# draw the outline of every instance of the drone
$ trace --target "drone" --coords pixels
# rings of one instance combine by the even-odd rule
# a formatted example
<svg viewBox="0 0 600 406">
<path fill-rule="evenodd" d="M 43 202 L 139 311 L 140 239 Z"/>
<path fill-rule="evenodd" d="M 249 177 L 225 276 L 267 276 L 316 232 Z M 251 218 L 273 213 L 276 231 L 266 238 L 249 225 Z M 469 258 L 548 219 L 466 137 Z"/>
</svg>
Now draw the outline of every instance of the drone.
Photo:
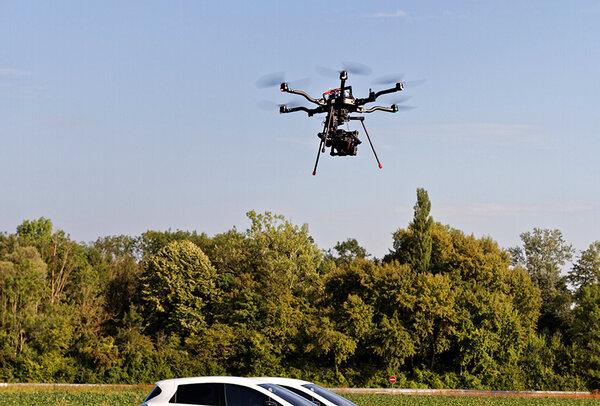
<svg viewBox="0 0 600 406">
<path fill-rule="evenodd" d="M 358 145 L 362 143 L 358 136 L 358 131 L 347 131 L 340 127 L 345 123 L 356 120 L 361 122 L 363 128 L 380 169 L 382 167 L 364 122 L 365 116 L 351 116 L 352 113 L 371 113 L 375 111 L 381 111 L 396 113 L 399 109 L 397 104 L 393 104 L 389 107 L 377 106 L 367 108 L 362 106 L 369 103 L 375 102 L 377 98 L 383 95 L 404 90 L 403 82 L 397 81 L 394 87 L 376 92 L 370 89 L 368 97 L 364 98 L 357 98 L 353 96 L 352 87 L 346 85 L 349 73 L 345 70 L 339 71 L 340 87 L 323 93 L 322 98 L 316 99 L 310 96 L 305 91 L 290 89 L 287 82 L 280 83 L 280 91 L 302 96 L 311 103 L 316 104 L 315 109 L 302 106 L 288 108 L 286 104 L 279 105 L 280 114 L 292 113 L 299 111 L 304 111 L 311 117 L 316 114 L 326 113 L 323 130 L 317 134 L 320 141 L 315 164 L 312 175 L 316 175 L 320 154 L 325 152 L 329 146 L 331 156 L 356 156 Z"/>
</svg>

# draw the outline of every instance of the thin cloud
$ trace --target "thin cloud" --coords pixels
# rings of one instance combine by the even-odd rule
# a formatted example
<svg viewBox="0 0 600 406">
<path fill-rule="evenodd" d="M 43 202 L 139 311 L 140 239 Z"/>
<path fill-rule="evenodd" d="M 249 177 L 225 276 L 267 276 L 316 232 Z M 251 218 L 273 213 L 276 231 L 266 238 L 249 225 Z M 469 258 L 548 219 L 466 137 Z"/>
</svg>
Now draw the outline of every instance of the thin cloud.
<svg viewBox="0 0 600 406">
<path fill-rule="evenodd" d="M 599 5 L 595 5 L 590 7 L 581 9 L 580 11 L 585 14 L 600 14 L 600 7 Z"/>
<path fill-rule="evenodd" d="M 318 137 L 311 138 L 313 137 L 299 136 L 290 136 L 288 137 L 276 137 L 277 141 L 292 145 L 296 147 L 300 147 L 303 149 L 314 149 L 319 144 Z"/>
<path fill-rule="evenodd" d="M 548 134 L 544 134 L 540 129 L 530 125 L 494 123 L 462 123 L 460 124 L 409 125 L 402 126 L 400 131 L 406 136 L 410 136 L 420 138 L 429 137 L 443 139 L 449 139 L 471 143 L 492 143 L 498 145 L 528 145 L 534 147 L 545 149 L 551 148 L 552 140 Z"/>
<path fill-rule="evenodd" d="M 399 9 L 392 13 L 382 12 L 363 16 L 365 17 L 363 18 L 404 18 L 408 16 L 408 14 L 404 11 Z"/>
<path fill-rule="evenodd" d="M 517 204 L 479 203 L 471 204 L 442 206 L 435 210 L 436 214 L 441 217 L 453 217 L 476 218 L 486 217 L 517 216 L 522 215 L 535 216 L 557 214 L 574 214 L 589 213 L 598 210 L 598 204 L 593 202 L 556 202 L 558 203 L 538 204 Z"/>
<path fill-rule="evenodd" d="M 44 115 L 42 116 L 37 116 L 31 117 L 30 121 L 34 128 L 49 130 L 62 131 L 69 129 L 74 130 L 80 130 L 96 128 L 101 124 L 98 120 L 87 119 L 72 115 Z"/>
<path fill-rule="evenodd" d="M 0 68 L 0 75 L 4 75 L 9 76 L 9 75 L 14 76 L 22 76 L 31 75 L 31 72 L 16 69 L 10 68 Z"/>
<path fill-rule="evenodd" d="M 39 99 L 44 97 L 42 88 L 34 86 L 21 86 L 10 83 L 0 83 L 0 97 L 4 98 L 19 99 Z"/>
<path fill-rule="evenodd" d="M 555 202 L 543 204 L 499 203 L 479 203 L 449 204 L 432 207 L 432 215 L 434 220 L 452 224 L 464 222 L 480 221 L 484 219 L 492 219 L 517 217 L 522 216 L 535 217 L 551 215 L 566 215 L 571 214 L 580 215 L 585 214 L 589 215 L 600 211 L 600 202 L 588 201 L 590 202 Z M 393 208 L 394 212 L 408 216 L 412 216 L 413 212 L 413 207 L 405 205 L 398 205 Z"/>
</svg>

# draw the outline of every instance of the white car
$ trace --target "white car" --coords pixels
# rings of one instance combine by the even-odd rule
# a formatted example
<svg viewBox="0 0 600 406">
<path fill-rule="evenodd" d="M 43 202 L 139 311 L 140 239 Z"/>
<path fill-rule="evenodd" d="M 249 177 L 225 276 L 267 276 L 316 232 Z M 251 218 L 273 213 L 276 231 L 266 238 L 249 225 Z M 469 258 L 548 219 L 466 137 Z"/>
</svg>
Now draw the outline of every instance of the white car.
<svg viewBox="0 0 600 406">
<path fill-rule="evenodd" d="M 280 386 L 293 392 L 320 406 L 358 406 L 341 396 L 325 388 L 310 382 L 291 378 L 269 377 L 259 377 L 258 380 Z"/>
<path fill-rule="evenodd" d="M 140 406 L 164 406 L 187 405 L 220 406 L 315 406 L 315 404 L 292 392 L 276 385 L 250 378 L 220 376 L 222 377 L 203 377 L 170 379 L 157 382 L 155 387 Z"/>
</svg>

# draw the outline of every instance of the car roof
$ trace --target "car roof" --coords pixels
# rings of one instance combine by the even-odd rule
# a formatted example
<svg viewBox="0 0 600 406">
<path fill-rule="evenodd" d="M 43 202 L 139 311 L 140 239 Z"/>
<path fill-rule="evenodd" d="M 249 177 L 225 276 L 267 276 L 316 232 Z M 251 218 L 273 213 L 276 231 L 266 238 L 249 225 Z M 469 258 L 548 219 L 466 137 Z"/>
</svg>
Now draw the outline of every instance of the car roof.
<svg viewBox="0 0 600 406">
<path fill-rule="evenodd" d="M 175 390 L 180 385 L 200 383 L 217 383 L 236 384 L 244 386 L 256 386 L 266 382 L 255 379 L 243 377 L 223 376 L 203 376 L 201 377 L 191 377 L 167 379 L 156 382 L 156 385 L 160 387 L 163 390 L 168 391 Z"/>
<path fill-rule="evenodd" d="M 258 386 L 269 382 L 267 382 L 253 378 L 224 376 L 203 376 L 201 377 L 192 377 L 167 379 L 156 382 L 156 385 L 164 391 L 164 394 L 157 396 L 157 400 L 161 396 L 165 396 L 165 394 L 170 397 L 173 392 L 181 385 L 204 383 L 210 383 L 233 384 L 249 387 L 253 387 L 260 392 L 269 391 L 263 387 Z M 282 405 L 290 405 L 290 403 L 273 392 L 270 396 L 278 400 Z"/>
<path fill-rule="evenodd" d="M 204 376 L 200 377 L 191 377 L 181 378 L 167 379 L 156 382 L 157 385 L 162 386 L 165 384 L 171 385 L 175 384 L 176 385 L 196 383 L 220 383 L 243 384 L 243 385 L 264 383 L 264 381 L 260 381 L 256 379 L 252 378 L 241 377 L 227 376 Z"/>
<path fill-rule="evenodd" d="M 257 377 L 256 379 L 263 382 L 266 382 L 278 385 L 287 385 L 291 386 L 296 385 L 300 385 L 311 384 L 312 382 L 296 379 L 292 378 L 278 377 Z"/>
</svg>

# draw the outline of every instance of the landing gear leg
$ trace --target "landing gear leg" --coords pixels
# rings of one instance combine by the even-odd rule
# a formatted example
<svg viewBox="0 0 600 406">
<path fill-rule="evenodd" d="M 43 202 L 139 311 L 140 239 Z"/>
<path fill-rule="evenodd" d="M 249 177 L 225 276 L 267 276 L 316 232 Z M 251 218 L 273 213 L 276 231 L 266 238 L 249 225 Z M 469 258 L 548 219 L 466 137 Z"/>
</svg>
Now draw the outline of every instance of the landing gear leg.
<svg viewBox="0 0 600 406">
<path fill-rule="evenodd" d="M 324 127 L 323 137 L 322 135 L 321 140 L 321 141 L 318 148 L 316 160 L 313 172 L 313 176 L 315 176 L 320 156 L 320 154 L 325 152 L 326 145 L 326 141 L 328 137 L 329 133 L 332 114 L 331 108 L 330 111 L 327 117 L 327 121 Z"/>
<path fill-rule="evenodd" d="M 366 134 L 371 147 L 375 157 L 380 169 L 382 168 L 382 166 L 379 160 L 373 145 L 369 135 L 366 128 L 364 124 L 364 117 L 360 117 L 356 119 L 358 119 L 360 120 L 364 130 Z"/>
</svg>

